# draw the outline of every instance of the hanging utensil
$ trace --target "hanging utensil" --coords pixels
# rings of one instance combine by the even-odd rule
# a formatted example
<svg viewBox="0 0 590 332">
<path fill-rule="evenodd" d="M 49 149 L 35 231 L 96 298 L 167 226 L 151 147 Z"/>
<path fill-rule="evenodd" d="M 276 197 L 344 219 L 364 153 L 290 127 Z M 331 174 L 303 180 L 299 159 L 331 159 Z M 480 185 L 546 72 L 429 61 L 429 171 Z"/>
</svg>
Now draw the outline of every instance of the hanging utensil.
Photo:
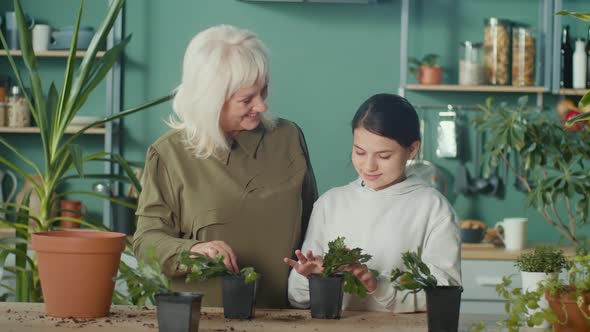
<svg viewBox="0 0 590 332">
<path fill-rule="evenodd" d="M 418 156 L 418 159 L 410 160 L 406 163 L 406 175 L 408 176 L 412 175 L 420 178 L 446 196 L 447 184 L 443 173 L 432 163 L 430 161 L 424 160 L 424 151 L 426 139 L 424 133 L 424 120 L 420 120 L 420 134 L 422 138 L 420 145 Z"/>
<path fill-rule="evenodd" d="M 485 191 L 489 189 L 489 184 L 488 179 L 484 178 L 481 173 L 480 156 L 481 150 L 480 134 L 476 129 L 474 134 L 475 156 L 474 165 L 475 169 L 474 173 L 476 177 L 473 180 L 470 189 L 472 193 L 477 193 Z"/>
<path fill-rule="evenodd" d="M 465 144 L 458 143 L 458 155 L 459 163 L 456 168 L 454 178 L 454 190 L 455 194 L 466 194 L 470 192 L 470 178 L 469 173 L 465 165 L 465 154 L 464 152 Z M 462 142 L 461 137 L 468 137 L 464 133 L 464 126 L 458 126 L 457 128 L 458 142 Z M 462 122 L 458 122 L 459 125 Z"/>
</svg>

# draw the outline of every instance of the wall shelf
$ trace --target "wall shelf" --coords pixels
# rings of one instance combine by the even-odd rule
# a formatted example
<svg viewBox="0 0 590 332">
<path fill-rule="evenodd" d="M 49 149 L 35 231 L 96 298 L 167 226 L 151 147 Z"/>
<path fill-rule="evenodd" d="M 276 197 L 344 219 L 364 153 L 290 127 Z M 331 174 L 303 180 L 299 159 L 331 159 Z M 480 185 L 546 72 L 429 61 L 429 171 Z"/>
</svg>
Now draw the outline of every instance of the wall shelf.
<svg viewBox="0 0 590 332">
<path fill-rule="evenodd" d="M 37 127 L 24 127 L 20 128 L 6 127 L 0 127 L 0 133 L 28 134 L 36 134 L 40 133 L 40 129 Z M 92 134 L 95 135 L 106 135 L 106 128 L 91 128 L 87 130 L 84 135 Z M 71 134 L 75 133 L 83 127 L 77 127 L 71 126 L 66 129 L 66 133 Z"/>
<path fill-rule="evenodd" d="M 586 94 L 590 89 L 560 89 L 559 92 L 560 95 L 571 95 L 582 96 Z"/>
<path fill-rule="evenodd" d="M 55 58 L 68 58 L 69 50 L 49 50 L 45 51 L 36 53 L 36 57 Z M 22 56 L 22 50 L 10 50 L 10 54 L 13 56 Z M 76 51 L 76 57 L 82 57 L 86 55 L 86 51 Z M 105 55 L 105 51 L 97 51 L 97 57 L 101 57 Z M 4 50 L 0 50 L 0 56 L 7 56 L 8 51 Z"/>
<path fill-rule="evenodd" d="M 430 85 L 410 84 L 405 86 L 406 90 L 420 91 L 463 92 L 487 92 L 510 93 L 541 93 L 545 92 L 545 88 L 541 86 L 522 87 L 506 86 L 479 85 L 475 86 L 461 85 Z"/>
</svg>

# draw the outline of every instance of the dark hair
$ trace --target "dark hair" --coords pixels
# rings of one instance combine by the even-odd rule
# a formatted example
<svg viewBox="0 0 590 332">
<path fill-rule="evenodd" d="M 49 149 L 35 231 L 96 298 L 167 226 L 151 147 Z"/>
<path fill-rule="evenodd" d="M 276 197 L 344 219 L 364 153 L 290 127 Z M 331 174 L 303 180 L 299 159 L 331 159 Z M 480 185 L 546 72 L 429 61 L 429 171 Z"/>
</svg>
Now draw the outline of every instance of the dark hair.
<svg viewBox="0 0 590 332">
<path fill-rule="evenodd" d="M 397 95 L 382 93 L 374 95 L 365 101 L 358 109 L 352 121 L 352 130 L 362 127 L 375 134 L 389 138 L 394 140 L 407 149 L 416 141 L 420 140 L 419 118 L 413 106 L 404 98 Z"/>
</svg>

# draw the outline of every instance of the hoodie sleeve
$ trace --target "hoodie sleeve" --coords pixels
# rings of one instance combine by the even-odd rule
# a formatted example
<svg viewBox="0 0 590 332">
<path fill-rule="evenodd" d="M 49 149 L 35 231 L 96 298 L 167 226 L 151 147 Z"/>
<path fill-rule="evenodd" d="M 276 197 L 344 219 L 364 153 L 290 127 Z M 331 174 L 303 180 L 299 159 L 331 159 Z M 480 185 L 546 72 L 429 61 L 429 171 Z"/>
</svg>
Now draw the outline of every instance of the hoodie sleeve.
<svg viewBox="0 0 590 332">
<path fill-rule="evenodd" d="M 325 221 L 324 204 L 321 196 L 314 205 L 309 224 L 301 250 L 304 253 L 311 249 L 314 255 L 323 255 L 326 241 L 324 230 L 325 230 Z M 309 308 L 310 304 L 309 289 L 308 279 L 292 269 L 289 276 L 288 283 L 288 299 L 292 306 L 298 308 Z"/>
<path fill-rule="evenodd" d="M 454 214 L 442 216 L 435 224 L 432 229 L 428 234 L 423 245 L 422 259 L 429 267 L 440 285 L 461 285 L 461 267 L 460 269 L 461 246 L 460 233 L 456 215 Z"/>
</svg>

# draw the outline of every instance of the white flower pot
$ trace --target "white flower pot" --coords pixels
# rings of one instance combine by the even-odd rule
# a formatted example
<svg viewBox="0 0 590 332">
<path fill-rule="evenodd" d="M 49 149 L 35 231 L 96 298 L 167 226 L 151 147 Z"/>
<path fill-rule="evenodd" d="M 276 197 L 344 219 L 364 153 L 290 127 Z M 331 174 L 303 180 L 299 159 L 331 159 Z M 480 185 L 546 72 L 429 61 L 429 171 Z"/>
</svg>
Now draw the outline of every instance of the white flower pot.
<svg viewBox="0 0 590 332">
<path fill-rule="evenodd" d="M 541 272 L 528 272 L 522 271 L 521 274 L 522 284 L 522 288 L 523 292 L 528 291 L 533 291 L 537 289 L 539 282 L 544 281 L 550 278 L 552 274 Z M 533 310 L 529 310 L 529 315 L 531 315 L 538 311 L 549 307 L 548 302 L 543 295 L 539 301 L 539 309 Z M 547 328 L 550 326 L 549 322 L 545 321 L 542 324 L 534 326 L 540 328 Z"/>
</svg>

